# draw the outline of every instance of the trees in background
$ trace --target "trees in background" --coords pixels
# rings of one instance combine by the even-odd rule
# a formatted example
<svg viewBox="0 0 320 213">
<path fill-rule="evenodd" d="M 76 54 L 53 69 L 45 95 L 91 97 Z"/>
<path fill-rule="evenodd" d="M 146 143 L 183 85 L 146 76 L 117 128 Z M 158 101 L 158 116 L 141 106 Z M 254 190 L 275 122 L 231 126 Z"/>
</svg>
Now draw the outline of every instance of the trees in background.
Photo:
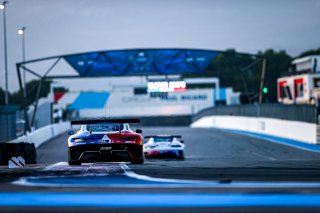
<svg viewBox="0 0 320 213">
<path fill-rule="evenodd" d="M 318 49 L 314 49 L 305 51 L 301 53 L 298 57 L 298 58 L 301 57 L 312 55 L 320 55 L 320 46 Z"/>
<path fill-rule="evenodd" d="M 277 79 L 283 75 L 283 74 L 288 72 L 291 66 L 292 57 L 287 54 L 286 51 L 282 50 L 277 52 L 271 49 L 270 49 L 263 52 L 259 52 L 258 54 L 265 58 L 267 62 L 266 67 L 266 72 L 264 85 L 268 88 L 268 93 L 264 94 L 263 93 L 263 98 L 264 102 L 277 102 Z"/>
<path fill-rule="evenodd" d="M 26 84 L 27 92 L 27 105 L 29 105 L 33 103 L 36 99 L 37 94 L 38 86 L 40 82 L 39 80 L 32 80 Z M 23 94 L 21 90 L 20 90 L 9 95 L 9 100 L 10 104 L 24 105 L 24 99 L 22 94 Z M 44 97 L 45 97 L 49 94 L 51 81 L 43 81 L 40 89 L 39 98 Z M 1 87 L 0 89 L 0 105 L 5 104 L 5 98 L 4 100 L 5 95 L 4 91 Z"/>
<path fill-rule="evenodd" d="M 1 105 L 5 104 L 5 92 L 0 86 L 0 105 Z"/>
<path fill-rule="evenodd" d="M 257 57 L 249 55 L 237 53 L 235 49 L 227 49 L 224 53 L 220 53 L 211 63 L 207 68 L 203 74 L 193 74 L 183 75 L 186 77 L 216 77 L 220 79 L 220 87 L 232 87 L 236 91 L 240 91 L 244 94 L 253 99 L 252 101 L 257 100 L 259 94 L 262 65 L 262 58 L 266 58 L 267 62 L 265 80 L 265 85 L 268 89 L 267 93 L 263 95 L 264 102 L 277 102 L 277 80 L 283 73 L 288 72 L 291 65 L 292 57 L 283 50 L 279 51 L 274 51 L 273 49 L 269 49 L 263 52 L 258 52 Z"/>
<path fill-rule="evenodd" d="M 277 89 L 276 84 L 278 76 L 279 78 L 283 73 L 288 72 L 291 65 L 292 57 L 283 50 L 279 51 L 274 51 L 273 49 L 269 49 L 263 52 L 258 52 L 258 58 L 250 55 L 239 54 L 233 49 L 229 49 L 217 56 L 207 68 L 203 74 L 193 74 L 183 75 L 186 77 L 218 77 L 220 80 L 220 87 L 232 87 L 236 91 L 240 91 L 248 96 L 258 98 L 260 88 L 260 84 L 262 64 L 262 58 L 267 59 L 265 81 L 265 85 L 268 89 L 268 93 L 263 95 L 263 100 L 266 102 L 277 102 Z"/>
</svg>

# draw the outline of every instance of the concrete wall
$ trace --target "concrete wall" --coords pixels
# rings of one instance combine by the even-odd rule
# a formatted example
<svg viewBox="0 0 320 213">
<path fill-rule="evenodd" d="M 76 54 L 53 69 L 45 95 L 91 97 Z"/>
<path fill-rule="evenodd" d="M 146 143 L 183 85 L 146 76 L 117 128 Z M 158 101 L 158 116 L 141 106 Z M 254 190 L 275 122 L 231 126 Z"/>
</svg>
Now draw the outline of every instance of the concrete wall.
<svg viewBox="0 0 320 213">
<path fill-rule="evenodd" d="M 48 125 L 44 127 L 38 129 L 33 132 L 26 135 L 27 136 L 22 136 L 14 140 L 10 141 L 10 143 L 16 143 L 21 142 L 34 143 L 34 144 L 36 148 L 40 146 L 43 143 L 65 132 L 69 129 L 70 129 L 70 122 L 60 122 L 62 123 L 51 124 L 53 125 Z"/>
<path fill-rule="evenodd" d="M 235 116 L 207 116 L 198 120 L 191 124 L 191 127 L 196 128 L 211 128 L 209 127 L 237 130 L 263 134 L 296 140 L 307 143 L 313 144 L 317 144 L 317 125 L 303 122 L 282 120 L 278 119 L 266 118 Z"/>
</svg>

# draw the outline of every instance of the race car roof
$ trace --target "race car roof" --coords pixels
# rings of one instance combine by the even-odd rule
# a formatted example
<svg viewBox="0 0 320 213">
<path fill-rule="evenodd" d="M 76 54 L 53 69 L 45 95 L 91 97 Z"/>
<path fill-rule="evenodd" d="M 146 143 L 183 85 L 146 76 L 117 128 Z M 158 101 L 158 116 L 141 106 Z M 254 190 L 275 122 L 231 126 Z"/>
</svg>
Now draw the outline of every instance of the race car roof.
<svg viewBox="0 0 320 213">
<path fill-rule="evenodd" d="M 136 118 L 129 118 L 119 119 L 115 118 L 117 119 L 93 119 L 75 120 L 71 121 L 71 125 L 80 125 L 91 124 L 108 123 L 129 123 L 133 124 L 136 123 L 140 123 L 140 119 Z"/>
</svg>

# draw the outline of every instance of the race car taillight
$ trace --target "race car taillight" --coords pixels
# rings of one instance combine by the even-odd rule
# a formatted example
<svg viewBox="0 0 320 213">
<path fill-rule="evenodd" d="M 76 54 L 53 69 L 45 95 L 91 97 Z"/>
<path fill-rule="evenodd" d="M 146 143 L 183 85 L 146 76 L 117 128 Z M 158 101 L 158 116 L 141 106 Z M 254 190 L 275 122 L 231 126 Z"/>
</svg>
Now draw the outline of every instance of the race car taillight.
<svg viewBox="0 0 320 213">
<path fill-rule="evenodd" d="M 133 141 L 137 141 L 138 138 L 134 136 L 123 136 L 119 138 L 121 139 L 119 140 Z"/>
<path fill-rule="evenodd" d="M 134 143 L 142 145 L 142 141 L 140 137 L 134 136 L 123 136 L 119 139 L 127 142 L 134 142 Z"/>
<path fill-rule="evenodd" d="M 141 137 L 133 135 L 127 135 L 113 134 L 109 134 L 108 136 L 114 144 L 115 143 L 129 143 L 142 145 L 142 142 Z"/>
</svg>

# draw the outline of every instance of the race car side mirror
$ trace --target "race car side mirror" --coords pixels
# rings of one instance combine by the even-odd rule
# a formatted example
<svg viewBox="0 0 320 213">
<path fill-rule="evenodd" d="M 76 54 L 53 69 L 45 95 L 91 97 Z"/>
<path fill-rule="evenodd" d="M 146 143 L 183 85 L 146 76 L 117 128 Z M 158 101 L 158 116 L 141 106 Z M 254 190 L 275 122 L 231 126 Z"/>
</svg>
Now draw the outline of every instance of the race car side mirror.
<svg viewBox="0 0 320 213">
<path fill-rule="evenodd" d="M 179 142 L 184 143 L 184 141 L 182 140 Z"/>
<path fill-rule="evenodd" d="M 140 129 L 136 129 L 136 133 L 141 134 L 142 132 L 142 130 Z"/>
<path fill-rule="evenodd" d="M 69 130 L 68 135 L 74 135 L 74 131 L 70 131 Z"/>
</svg>

